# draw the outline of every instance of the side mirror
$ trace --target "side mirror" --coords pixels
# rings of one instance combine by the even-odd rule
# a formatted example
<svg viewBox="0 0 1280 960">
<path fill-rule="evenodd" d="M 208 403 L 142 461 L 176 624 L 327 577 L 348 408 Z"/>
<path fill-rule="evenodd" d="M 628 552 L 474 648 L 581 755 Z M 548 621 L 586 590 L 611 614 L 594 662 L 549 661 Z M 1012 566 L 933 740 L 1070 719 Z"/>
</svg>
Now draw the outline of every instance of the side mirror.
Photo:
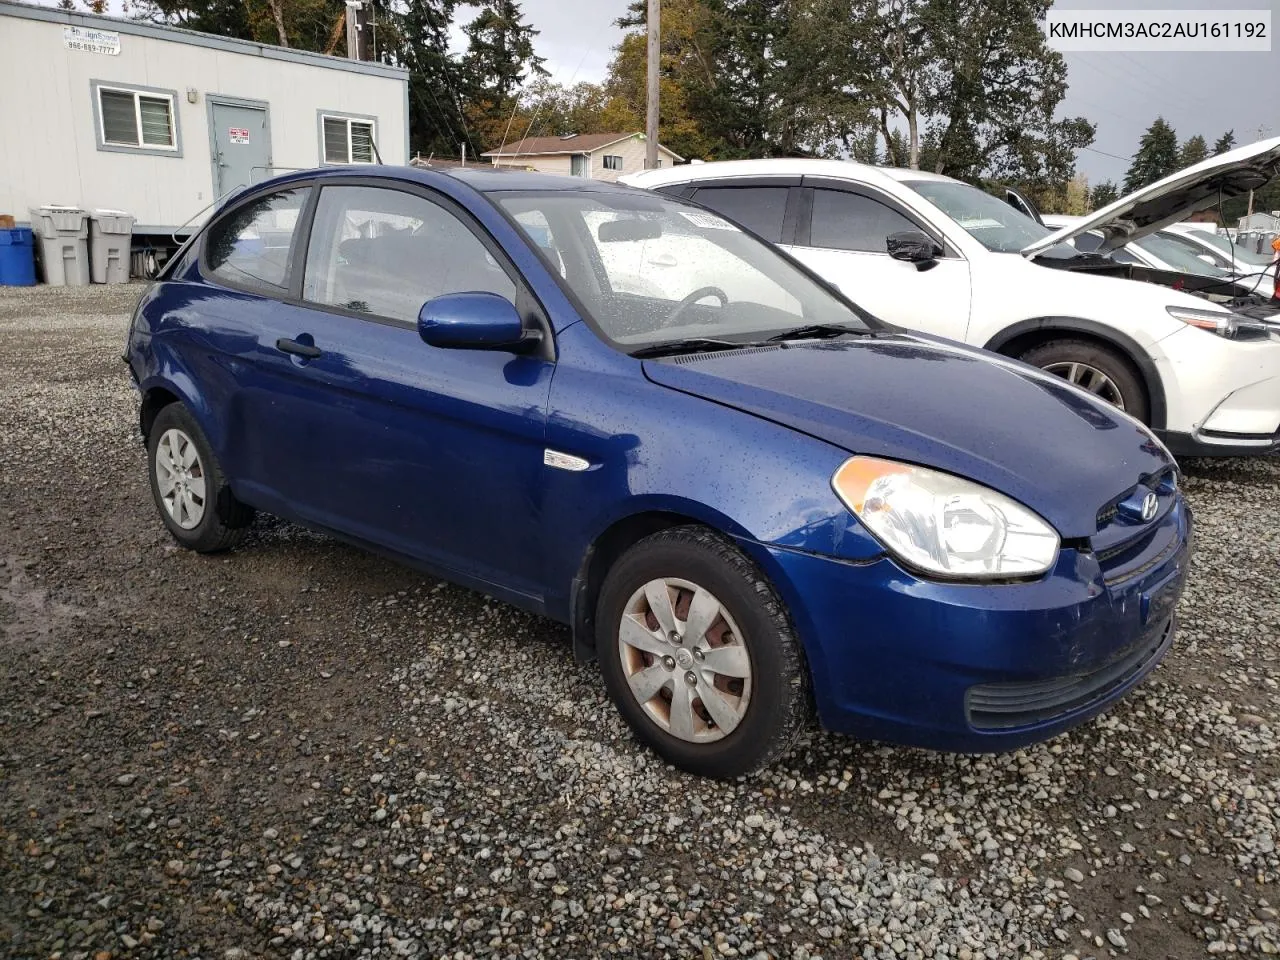
<svg viewBox="0 0 1280 960">
<path fill-rule="evenodd" d="M 943 252 L 942 248 L 930 237 L 922 232 L 913 230 L 897 232 L 886 237 L 887 252 L 895 259 L 916 264 L 921 269 L 927 269 Z"/>
<path fill-rule="evenodd" d="M 417 327 L 422 340 L 429 345 L 442 348 L 523 351 L 537 345 L 542 339 L 539 331 L 526 331 L 522 320 L 514 305 L 502 296 L 487 292 L 468 292 L 441 296 L 428 301 L 420 310 Z"/>
</svg>

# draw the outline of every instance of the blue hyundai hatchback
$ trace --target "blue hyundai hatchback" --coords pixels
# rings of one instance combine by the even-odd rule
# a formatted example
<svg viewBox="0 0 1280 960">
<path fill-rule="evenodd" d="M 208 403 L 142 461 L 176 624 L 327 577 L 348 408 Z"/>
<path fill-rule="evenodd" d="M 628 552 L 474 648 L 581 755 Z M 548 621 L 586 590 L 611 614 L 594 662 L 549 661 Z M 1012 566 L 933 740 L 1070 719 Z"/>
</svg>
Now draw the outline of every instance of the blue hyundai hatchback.
<svg viewBox="0 0 1280 960">
<path fill-rule="evenodd" d="M 1170 647 L 1190 549 L 1190 517 L 1171 456 L 1140 423 L 1052 375 L 945 341 L 909 334 L 872 319 L 784 254 L 720 216 L 676 199 L 589 180 L 492 171 L 431 172 L 375 166 L 301 172 L 252 187 L 225 205 L 173 261 L 137 307 L 126 355 L 139 391 L 151 486 L 163 522 L 180 544 L 203 553 L 232 547 L 259 510 L 322 530 L 570 625 L 577 656 L 598 659 L 608 692 L 636 734 L 672 764 L 704 775 L 738 776 L 784 753 L 815 711 L 824 727 L 864 737 L 959 751 L 1002 751 L 1049 737 L 1099 712 L 1139 682 Z"/>
</svg>

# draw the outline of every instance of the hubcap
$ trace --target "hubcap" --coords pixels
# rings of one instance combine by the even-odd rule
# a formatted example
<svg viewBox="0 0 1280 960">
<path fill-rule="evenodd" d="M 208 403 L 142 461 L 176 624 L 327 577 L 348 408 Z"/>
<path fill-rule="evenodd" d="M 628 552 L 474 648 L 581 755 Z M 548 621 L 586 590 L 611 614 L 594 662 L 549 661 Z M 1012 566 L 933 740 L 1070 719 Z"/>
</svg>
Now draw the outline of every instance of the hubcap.
<svg viewBox="0 0 1280 960">
<path fill-rule="evenodd" d="M 1124 410 L 1125 406 L 1123 395 L 1113 380 L 1100 370 L 1088 364 L 1072 361 L 1065 361 L 1046 365 L 1043 369 L 1048 372 L 1060 377 L 1077 386 Z"/>
<path fill-rule="evenodd" d="M 193 529 L 202 521 L 206 504 L 206 484 L 203 466 L 193 442 L 182 430 L 171 428 L 162 435 L 156 449 L 155 458 L 155 470 L 161 502 L 171 518 L 183 529 Z"/>
<path fill-rule="evenodd" d="M 618 634 L 618 652 L 630 692 L 649 716 L 662 730 L 690 743 L 717 742 L 737 728 L 748 708 L 752 690 L 752 661 L 737 624 L 713 594 L 692 582 L 673 577 L 651 580 L 633 593 L 624 610 Z"/>
</svg>

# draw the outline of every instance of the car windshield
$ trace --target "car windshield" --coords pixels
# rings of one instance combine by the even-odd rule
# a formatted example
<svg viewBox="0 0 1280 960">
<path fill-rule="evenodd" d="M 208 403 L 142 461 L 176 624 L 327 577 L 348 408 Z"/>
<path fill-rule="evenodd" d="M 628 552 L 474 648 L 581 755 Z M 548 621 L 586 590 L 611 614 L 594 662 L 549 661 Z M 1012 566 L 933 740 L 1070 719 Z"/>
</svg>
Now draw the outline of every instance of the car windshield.
<svg viewBox="0 0 1280 960">
<path fill-rule="evenodd" d="M 1005 201 L 968 184 L 952 181 L 917 180 L 903 181 L 903 185 L 914 190 L 942 211 L 991 252 L 1016 253 L 1054 232 L 1019 211 Z M 1052 256 L 1074 256 L 1077 251 L 1065 244 L 1045 252 Z"/>
<path fill-rule="evenodd" d="M 1257 253 L 1240 244 L 1233 244 L 1229 238 L 1207 230 L 1195 230 L 1194 234 L 1190 233 L 1184 235 L 1190 242 L 1210 245 L 1228 257 L 1233 256 L 1240 263 L 1257 266 L 1266 266 L 1272 262 L 1271 256 Z"/>
<path fill-rule="evenodd" d="M 1213 277 L 1226 277 L 1230 275 L 1229 271 L 1200 259 L 1192 250 L 1179 241 L 1157 233 L 1140 238 L 1133 242 L 1137 247 L 1157 258 L 1176 270 L 1187 273 Z"/>
<path fill-rule="evenodd" d="M 837 327 L 863 333 L 873 322 L 767 245 L 716 214 L 686 203 L 643 192 L 553 190 L 537 192 L 496 192 L 493 199 L 514 219 L 608 339 L 626 351 L 689 339 L 749 342 L 804 326 Z"/>
</svg>

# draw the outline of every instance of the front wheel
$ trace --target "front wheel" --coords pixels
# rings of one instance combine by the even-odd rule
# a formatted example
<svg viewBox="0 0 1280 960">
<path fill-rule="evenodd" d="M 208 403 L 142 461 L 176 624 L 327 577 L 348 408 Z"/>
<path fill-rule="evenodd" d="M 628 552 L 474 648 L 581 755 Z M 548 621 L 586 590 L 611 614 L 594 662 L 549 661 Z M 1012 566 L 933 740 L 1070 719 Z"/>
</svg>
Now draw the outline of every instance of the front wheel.
<svg viewBox="0 0 1280 960">
<path fill-rule="evenodd" d="M 606 577 L 597 606 L 597 647 L 606 685 L 613 701 L 638 737 L 667 761 L 693 774 L 723 778 L 746 774 L 785 754 L 808 722 L 810 706 L 808 678 L 799 643 L 778 596 L 759 571 L 734 545 L 711 531 L 697 527 L 676 527 L 655 534 L 637 543 L 618 560 Z"/>
<path fill-rule="evenodd" d="M 1149 404 L 1140 375 L 1127 358 L 1111 348 L 1086 340 L 1067 338 L 1049 341 L 1021 353 L 1020 360 L 1060 377 L 1124 411 L 1144 423 L 1149 423 Z"/>
</svg>

